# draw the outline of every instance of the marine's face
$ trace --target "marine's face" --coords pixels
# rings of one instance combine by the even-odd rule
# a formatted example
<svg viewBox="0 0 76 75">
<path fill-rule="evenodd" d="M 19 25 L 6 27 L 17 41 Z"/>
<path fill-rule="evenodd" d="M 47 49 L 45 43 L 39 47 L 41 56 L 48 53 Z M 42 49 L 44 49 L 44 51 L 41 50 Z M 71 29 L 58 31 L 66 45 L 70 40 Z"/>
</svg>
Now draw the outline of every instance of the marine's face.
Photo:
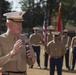
<svg viewBox="0 0 76 75">
<path fill-rule="evenodd" d="M 61 38 L 61 35 L 55 35 L 55 39 L 58 40 L 62 39 Z"/>
<path fill-rule="evenodd" d="M 34 33 L 38 33 L 38 30 L 34 30 Z"/>
<path fill-rule="evenodd" d="M 51 33 L 55 30 L 49 30 L 49 33 Z"/>
<path fill-rule="evenodd" d="M 69 33 L 65 32 L 64 35 L 67 36 L 68 34 Z"/>
<path fill-rule="evenodd" d="M 15 35 L 19 35 L 21 33 L 22 29 L 22 23 L 21 22 L 17 22 L 9 21 L 9 25 L 8 26 L 10 30 L 11 33 Z"/>
</svg>

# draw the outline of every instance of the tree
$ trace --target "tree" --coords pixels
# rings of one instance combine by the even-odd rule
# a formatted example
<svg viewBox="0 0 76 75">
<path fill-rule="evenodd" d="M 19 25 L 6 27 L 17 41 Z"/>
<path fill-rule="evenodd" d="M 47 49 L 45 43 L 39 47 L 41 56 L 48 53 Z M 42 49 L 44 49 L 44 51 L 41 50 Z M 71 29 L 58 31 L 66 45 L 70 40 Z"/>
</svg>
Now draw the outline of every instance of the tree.
<svg viewBox="0 0 76 75">
<path fill-rule="evenodd" d="M 44 16 L 42 8 L 40 5 L 40 2 L 35 3 L 35 0 L 23 0 L 20 2 L 22 6 L 22 10 L 26 11 L 25 15 L 24 16 L 24 20 L 26 21 L 23 23 L 27 25 L 25 26 L 32 28 L 32 27 L 42 25 L 43 21 L 43 16 Z"/>
<path fill-rule="evenodd" d="M 75 11 L 76 7 L 76 0 L 67 0 L 64 2 L 63 0 L 62 5 L 62 18 L 64 25 L 68 24 L 69 25 L 75 25 L 76 23 L 76 16 L 75 18 L 76 14 L 76 9 Z M 64 8 L 65 8 L 65 9 L 64 10 Z"/>
<path fill-rule="evenodd" d="M 76 9 L 76 0 L 47 0 L 47 9 L 48 9 L 49 26 L 53 21 L 52 21 L 52 18 L 54 17 L 54 20 L 55 20 L 55 25 L 56 25 L 57 19 L 56 19 L 58 14 L 57 12 L 58 12 L 59 3 L 61 2 L 62 3 L 62 8 L 61 8 L 61 19 L 62 19 L 62 23 L 64 27 L 67 25 L 75 25 L 76 24 L 76 17 L 75 16 L 76 15 L 76 10 L 75 9 Z M 45 0 L 38 0 L 38 2 L 35 2 L 35 0 L 22 0 L 23 4 L 22 4 L 22 10 L 25 10 L 28 16 L 29 19 L 28 19 L 29 22 L 30 23 L 32 24 L 32 27 L 35 26 L 37 23 L 38 22 L 38 24 L 42 25 L 43 23 L 41 21 L 43 21 L 44 15 L 43 14 L 44 14 L 44 2 L 45 2 Z M 38 22 L 38 17 L 41 20 L 40 22 Z M 42 17 L 42 20 L 41 20 L 41 17 Z M 24 9 L 25 8 L 25 9 Z M 25 16 L 26 17 L 26 16 Z M 27 18 L 26 18 L 27 19 Z"/>
<path fill-rule="evenodd" d="M 63 27 L 67 26 L 65 25 L 70 25 L 68 26 L 73 25 L 75 26 L 76 22 L 76 16 L 75 18 L 76 12 L 75 8 L 76 10 L 76 0 L 54 0 L 53 4 L 54 2 L 52 9 L 52 17 L 55 17 L 56 19 L 58 12 L 57 14 L 59 3 L 60 1 L 62 3 L 61 10 L 61 16 Z M 52 1 L 53 0 L 51 0 L 51 1 Z"/>
<path fill-rule="evenodd" d="M 10 3 L 8 1 L 4 0 L 0 0 L 0 31 L 6 26 L 2 24 L 4 23 L 2 23 L 5 19 L 3 16 L 4 13 L 10 11 L 11 10 Z"/>
<path fill-rule="evenodd" d="M 8 1 L 4 0 L 2 0 L 2 14 L 6 12 L 11 11 L 11 5 Z"/>
</svg>

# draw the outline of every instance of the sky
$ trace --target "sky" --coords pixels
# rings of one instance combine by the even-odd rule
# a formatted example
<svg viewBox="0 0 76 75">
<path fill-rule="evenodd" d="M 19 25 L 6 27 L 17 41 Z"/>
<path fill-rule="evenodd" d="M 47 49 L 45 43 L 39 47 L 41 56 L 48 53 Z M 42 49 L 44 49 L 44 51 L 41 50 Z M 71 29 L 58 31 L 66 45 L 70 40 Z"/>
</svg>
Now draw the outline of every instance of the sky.
<svg viewBox="0 0 76 75">
<path fill-rule="evenodd" d="M 19 0 L 7 0 L 5 1 L 13 2 L 12 8 L 13 7 L 12 11 L 17 10 L 17 11 L 21 11 L 20 7 L 21 7 L 19 3 L 21 1 Z M 37 2 L 41 0 L 35 0 Z"/>
<path fill-rule="evenodd" d="M 13 6 L 12 11 L 20 11 L 21 10 L 20 7 L 19 1 L 21 0 L 5 0 L 13 3 L 12 8 Z"/>
</svg>

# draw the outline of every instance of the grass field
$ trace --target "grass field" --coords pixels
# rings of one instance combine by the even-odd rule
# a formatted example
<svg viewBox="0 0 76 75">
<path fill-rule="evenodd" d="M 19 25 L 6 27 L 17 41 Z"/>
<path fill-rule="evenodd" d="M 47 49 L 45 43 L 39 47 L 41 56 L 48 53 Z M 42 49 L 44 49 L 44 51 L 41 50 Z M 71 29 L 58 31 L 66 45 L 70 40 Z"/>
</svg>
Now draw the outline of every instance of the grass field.
<svg viewBox="0 0 76 75">
<path fill-rule="evenodd" d="M 37 63 L 35 61 L 34 67 L 32 69 L 28 68 L 27 70 L 27 74 L 30 75 L 49 75 L 49 68 L 48 66 L 48 70 L 44 70 L 43 67 L 44 69 L 44 60 L 43 51 L 43 47 L 41 45 L 41 52 L 40 56 L 41 64 L 41 69 L 37 69 Z M 62 75 L 76 75 L 76 67 L 75 65 L 75 70 L 74 71 L 68 70 L 70 71 L 66 70 L 65 66 L 65 62 L 62 69 Z M 56 70 L 54 75 L 57 75 L 57 71 Z"/>
</svg>

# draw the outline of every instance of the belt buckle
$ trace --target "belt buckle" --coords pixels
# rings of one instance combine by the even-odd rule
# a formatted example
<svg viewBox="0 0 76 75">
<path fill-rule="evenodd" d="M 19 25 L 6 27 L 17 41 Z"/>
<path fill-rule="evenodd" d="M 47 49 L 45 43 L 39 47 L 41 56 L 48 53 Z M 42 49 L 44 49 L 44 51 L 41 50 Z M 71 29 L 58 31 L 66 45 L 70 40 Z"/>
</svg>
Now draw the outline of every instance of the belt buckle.
<svg viewBox="0 0 76 75">
<path fill-rule="evenodd" d="M 59 57 L 54 57 L 57 59 Z"/>
</svg>

